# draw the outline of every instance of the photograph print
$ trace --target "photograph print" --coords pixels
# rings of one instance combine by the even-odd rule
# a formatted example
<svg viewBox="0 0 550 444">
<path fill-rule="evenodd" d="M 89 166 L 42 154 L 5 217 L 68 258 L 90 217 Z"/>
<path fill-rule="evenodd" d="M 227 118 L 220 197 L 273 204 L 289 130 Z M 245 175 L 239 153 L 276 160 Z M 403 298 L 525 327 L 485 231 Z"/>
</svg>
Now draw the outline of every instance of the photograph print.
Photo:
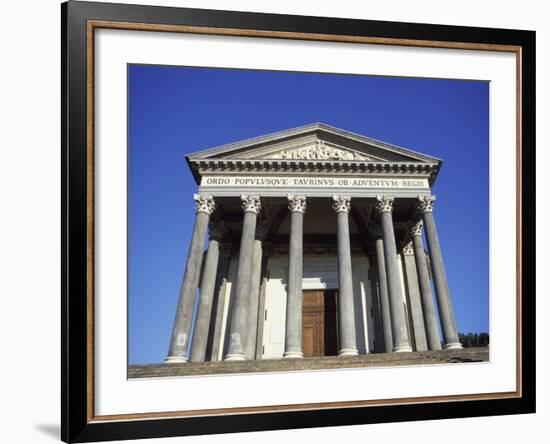
<svg viewBox="0 0 550 444">
<path fill-rule="evenodd" d="M 200 375 L 422 365 L 466 365 L 489 362 L 489 81 L 174 66 L 128 64 L 128 378 L 149 378 Z"/>
</svg>

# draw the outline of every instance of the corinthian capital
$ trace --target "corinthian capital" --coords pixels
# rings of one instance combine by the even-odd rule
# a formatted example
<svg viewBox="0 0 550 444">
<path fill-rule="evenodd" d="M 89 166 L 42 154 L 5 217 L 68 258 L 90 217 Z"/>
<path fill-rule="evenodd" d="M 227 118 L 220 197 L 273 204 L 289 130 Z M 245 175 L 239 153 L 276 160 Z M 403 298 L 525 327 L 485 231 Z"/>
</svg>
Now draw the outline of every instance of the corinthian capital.
<svg viewBox="0 0 550 444">
<path fill-rule="evenodd" d="M 422 214 L 429 212 L 433 212 L 433 204 L 435 200 L 435 196 L 418 196 L 418 200 L 416 206 L 418 212 Z"/>
<path fill-rule="evenodd" d="M 415 223 L 409 221 L 407 225 L 407 233 L 411 238 L 417 236 L 421 236 L 422 234 L 422 221 Z"/>
<path fill-rule="evenodd" d="M 242 208 L 245 213 L 248 212 L 252 212 L 256 214 L 258 214 L 261 208 L 261 202 L 259 196 L 252 195 L 248 195 L 242 194 L 241 197 L 242 204 Z"/>
<path fill-rule="evenodd" d="M 393 205 L 394 199 L 393 197 L 383 196 L 377 196 L 376 199 L 376 203 L 375 208 L 378 214 L 383 214 L 381 213 L 387 212 L 391 213 L 393 209 Z"/>
<path fill-rule="evenodd" d="M 209 195 L 203 194 L 194 194 L 193 197 L 196 203 L 195 206 L 196 213 L 203 212 L 211 215 L 214 211 L 216 207 L 213 197 Z"/>
<path fill-rule="evenodd" d="M 407 241 L 409 242 L 404 243 L 402 247 L 402 253 L 405 255 L 413 255 L 414 253 L 412 241 Z"/>
<path fill-rule="evenodd" d="M 333 202 L 332 206 L 336 213 L 343 212 L 348 213 L 349 215 L 351 197 L 338 195 L 333 195 Z"/>
<path fill-rule="evenodd" d="M 292 212 L 299 212 L 303 214 L 305 213 L 306 209 L 306 197 L 302 195 L 290 195 L 290 194 L 287 196 L 288 200 L 288 209 Z"/>
</svg>

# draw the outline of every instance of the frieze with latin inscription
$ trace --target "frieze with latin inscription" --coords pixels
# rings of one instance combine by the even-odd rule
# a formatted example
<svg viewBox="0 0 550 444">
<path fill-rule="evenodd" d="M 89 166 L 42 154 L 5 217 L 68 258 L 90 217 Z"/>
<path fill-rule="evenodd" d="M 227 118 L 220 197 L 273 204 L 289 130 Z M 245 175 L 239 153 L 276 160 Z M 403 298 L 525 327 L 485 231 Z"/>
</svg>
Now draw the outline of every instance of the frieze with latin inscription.
<svg viewBox="0 0 550 444">
<path fill-rule="evenodd" d="M 314 187 L 325 188 L 350 188 L 377 189 L 429 189 L 429 184 L 427 179 L 423 178 L 370 178 L 348 177 L 274 176 L 230 176 L 226 175 L 208 176 L 204 175 L 201 181 L 201 187 L 205 189 L 211 187 L 239 187 L 246 188 L 269 187 L 310 188 Z"/>
</svg>

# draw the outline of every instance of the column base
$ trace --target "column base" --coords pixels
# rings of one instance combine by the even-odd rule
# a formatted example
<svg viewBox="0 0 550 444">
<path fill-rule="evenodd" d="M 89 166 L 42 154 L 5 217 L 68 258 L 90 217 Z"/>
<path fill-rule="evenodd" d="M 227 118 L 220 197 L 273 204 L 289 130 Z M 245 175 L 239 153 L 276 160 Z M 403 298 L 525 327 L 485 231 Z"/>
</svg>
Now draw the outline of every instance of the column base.
<svg viewBox="0 0 550 444">
<path fill-rule="evenodd" d="M 444 349 L 445 350 L 452 350 L 463 349 L 461 343 L 457 342 L 455 343 L 451 343 L 445 344 Z"/>
<path fill-rule="evenodd" d="M 188 361 L 188 359 L 182 356 L 169 356 L 165 359 L 165 363 L 169 364 L 176 363 L 187 363 Z"/>
<path fill-rule="evenodd" d="M 303 358 L 303 353 L 300 351 L 287 351 L 289 352 L 284 352 L 283 357 L 283 358 L 287 359 L 286 358 L 292 359 L 290 358 Z"/>
<path fill-rule="evenodd" d="M 407 344 L 403 345 L 399 345 L 393 348 L 393 352 L 399 353 L 402 352 L 411 352 L 413 351 L 411 346 Z"/>
<path fill-rule="evenodd" d="M 224 359 L 224 361 L 245 361 L 246 359 L 246 355 L 243 353 L 234 353 L 230 354 L 227 354 Z"/>
<path fill-rule="evenodd" d="M 359 354 L 357 348 L 353 347 L 351 348 L 344 348 L 339 350 L 338 355 L 339 356 L 356 356 Z"/>
</svg>

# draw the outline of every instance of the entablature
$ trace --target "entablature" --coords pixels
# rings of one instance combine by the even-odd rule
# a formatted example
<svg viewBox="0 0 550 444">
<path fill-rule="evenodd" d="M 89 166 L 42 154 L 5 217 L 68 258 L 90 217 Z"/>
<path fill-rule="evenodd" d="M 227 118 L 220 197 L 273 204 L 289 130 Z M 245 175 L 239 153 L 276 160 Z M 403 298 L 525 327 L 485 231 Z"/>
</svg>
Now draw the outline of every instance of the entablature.
<svg viewBox="0 0 550 444">
<path fill-rule="evenodd" d="M 207 159 L 209 160 L 192 161 L 191 166 L 195 179 L 199 185 L 203 185 L 203 178 L 215 176 L 231 176 L 238 175 L 245 177 L 257 174 L 267 175 L 275 177 L 308 174 L 348 176 L 353 175 L 364 180 L 389 177 L 394 178 L 398 177 L 411 178 L 426 178 L 430 187 L 432 185 L 438 172 L 439 165 L 421 163 L 399 162 L 392 163 L 386 162 L 329 161 L 280 160 L 220 159 Z"/>
</svg>

